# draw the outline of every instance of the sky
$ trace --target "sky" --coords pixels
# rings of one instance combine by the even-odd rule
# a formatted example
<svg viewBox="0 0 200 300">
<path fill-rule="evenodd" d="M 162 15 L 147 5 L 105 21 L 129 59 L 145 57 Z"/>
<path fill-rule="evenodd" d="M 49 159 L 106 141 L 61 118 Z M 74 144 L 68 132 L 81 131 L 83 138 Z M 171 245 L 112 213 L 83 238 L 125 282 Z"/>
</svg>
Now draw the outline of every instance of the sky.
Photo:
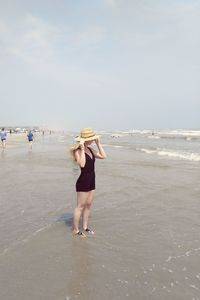
<svg viewBox="0 0 200 300">
<path fill-rule="evenodd" d="M 200 128 L 200 0 L 79 0 L 0 0 L 0 126 L 37 125 L 56 129 L 77 130 L 86 127 L 91 127 L 97 130 L 121 130 L 163 128 Z"/>
</svg>

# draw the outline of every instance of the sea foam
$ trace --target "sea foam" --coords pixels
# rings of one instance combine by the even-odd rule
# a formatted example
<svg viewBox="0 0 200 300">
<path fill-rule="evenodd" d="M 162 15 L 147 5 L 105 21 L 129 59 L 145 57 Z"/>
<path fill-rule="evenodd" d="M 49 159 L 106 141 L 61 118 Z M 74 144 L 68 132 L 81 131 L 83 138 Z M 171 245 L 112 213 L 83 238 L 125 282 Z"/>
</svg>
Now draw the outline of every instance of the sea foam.
<svg viewBox="0 0 200 300">
<path fill-rule="evenodd" d="M 158 148 L 155 150 L 143 148 L 139 149 L 138 147 L 137 150 L 139 150 L 148 154 L 156 154 L 160 156 L 164 156 L 172 158 L 176 158 L 185 160 L 194 161 L 200 161 L 200 153 L 194 153 L 179 151 L 168 149 L 162 149 Z"/>
</svg>

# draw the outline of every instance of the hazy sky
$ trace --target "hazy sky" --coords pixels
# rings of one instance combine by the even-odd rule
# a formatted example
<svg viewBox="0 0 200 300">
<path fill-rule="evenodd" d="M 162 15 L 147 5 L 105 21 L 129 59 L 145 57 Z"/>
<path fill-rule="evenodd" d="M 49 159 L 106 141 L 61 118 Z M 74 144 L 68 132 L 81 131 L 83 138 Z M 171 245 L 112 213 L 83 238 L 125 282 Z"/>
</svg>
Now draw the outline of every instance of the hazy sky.
<svg viewBox="0 0 200 300">
<path fill-rule="evenodd" d="M 0 0 L 0 125 L 46 125 L 52 127 L 74 130 L 90 126 L 98 130 L 115 129 L 158 128 L 200 128 L 200 1 L 190 0 L 85 0 Z"/>
</svg>

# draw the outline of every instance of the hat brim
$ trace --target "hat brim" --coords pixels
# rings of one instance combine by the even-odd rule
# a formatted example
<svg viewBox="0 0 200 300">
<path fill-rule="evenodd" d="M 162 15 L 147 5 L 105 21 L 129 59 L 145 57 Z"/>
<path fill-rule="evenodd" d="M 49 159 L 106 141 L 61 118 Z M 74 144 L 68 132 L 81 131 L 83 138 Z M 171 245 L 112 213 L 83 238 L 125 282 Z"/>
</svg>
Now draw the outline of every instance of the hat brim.
<svg viewBox="0 0 200 300">
<path fill-rule="evenodd" d="M 100 137 L 98 135 L 94 135 L 94 136 L 86 138 L 81 138 L 83 137 L 79 136 L 76 138 L 75 137 L 75 141 L 80 142 L 81 140 L 88 141 L 92 141 Z"/>
</svg>

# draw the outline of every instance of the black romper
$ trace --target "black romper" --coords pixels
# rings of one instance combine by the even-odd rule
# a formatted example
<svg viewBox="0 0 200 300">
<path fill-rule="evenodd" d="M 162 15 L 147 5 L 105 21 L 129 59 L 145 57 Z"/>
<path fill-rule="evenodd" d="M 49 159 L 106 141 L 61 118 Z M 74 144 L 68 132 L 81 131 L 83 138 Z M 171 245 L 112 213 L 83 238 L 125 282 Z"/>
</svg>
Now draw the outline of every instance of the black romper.
<svg viewBox="0 0 200 300">
<path fill-rule="evenodd" d="M 87 192 L 95 189 L 95 157 L 91 149 L 88 147 L 92 155 L 92 159 L 86 152 L 85 154 L 86 158 L 86 162 L 84 167 L 82 168 L 81 166 L 81 173 L 76 183 L 76 192 Z"/>
</svg>

